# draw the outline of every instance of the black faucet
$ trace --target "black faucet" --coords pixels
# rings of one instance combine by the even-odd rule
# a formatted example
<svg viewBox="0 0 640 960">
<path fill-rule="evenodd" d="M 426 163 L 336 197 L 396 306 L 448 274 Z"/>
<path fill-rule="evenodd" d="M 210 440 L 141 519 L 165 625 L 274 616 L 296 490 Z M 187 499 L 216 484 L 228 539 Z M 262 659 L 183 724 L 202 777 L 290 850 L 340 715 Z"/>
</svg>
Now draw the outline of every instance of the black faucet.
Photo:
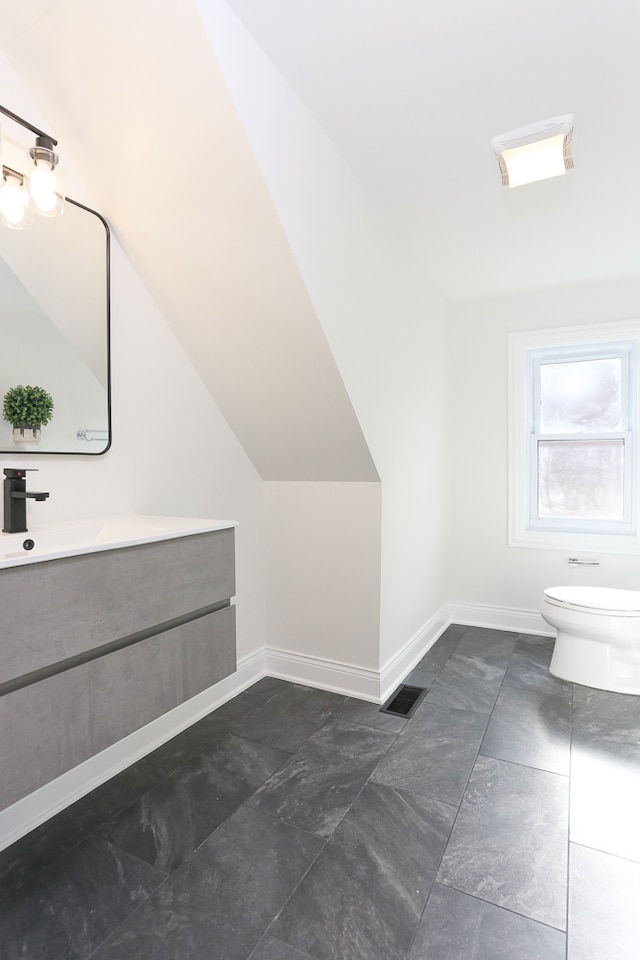
<svg viewBox="0 0 640 960">
<path fill-rule="evenodd" d="M 49 497 L 49 492 L 40 492 L 26 491 L 26 475 L 27 469 L 4 468 L 4 521 L 3 532 L 10 533 L 16 533 L 27 532 L 26 517 L 26 499 L 31 498 L 41 502 Z M 35 471 L 35 467 L 30 469 Z"/>
</svg>

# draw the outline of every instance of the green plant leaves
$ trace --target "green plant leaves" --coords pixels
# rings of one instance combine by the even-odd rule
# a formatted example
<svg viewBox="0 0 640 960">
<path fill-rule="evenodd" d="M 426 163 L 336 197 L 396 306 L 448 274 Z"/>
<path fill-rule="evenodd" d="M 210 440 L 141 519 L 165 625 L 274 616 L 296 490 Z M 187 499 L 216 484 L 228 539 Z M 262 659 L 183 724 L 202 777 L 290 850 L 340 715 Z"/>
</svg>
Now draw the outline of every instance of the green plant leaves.
<svg viewBox="0 0 640 960">
<path fill-rule="evenodd" d="M 3 418 L 14 426 L 26 425 L 31 426 L 38 426 L 46 424 L 51 420 L 54 408 L 54 402 L 52 397 L 44 388 L 37 386 L 25 386 L 19 385 L 8 390 L 4 396 L 3 407 Z"/>
</svg>

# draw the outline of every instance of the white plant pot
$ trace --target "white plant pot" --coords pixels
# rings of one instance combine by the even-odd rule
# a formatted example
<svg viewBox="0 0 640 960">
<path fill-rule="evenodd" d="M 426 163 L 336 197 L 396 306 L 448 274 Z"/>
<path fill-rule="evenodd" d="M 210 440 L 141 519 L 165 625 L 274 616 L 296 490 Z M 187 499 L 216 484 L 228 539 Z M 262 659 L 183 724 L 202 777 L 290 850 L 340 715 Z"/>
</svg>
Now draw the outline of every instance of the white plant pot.
<svg viewBox="0 0 640 960">
<path fill-rule="evenodd" d="M 28 444 L 39 443 L 41 438 L 41 426 L 18 425 L 14 425 L 13 430 L 13 440 L 15 444 Z"/>
</svg>

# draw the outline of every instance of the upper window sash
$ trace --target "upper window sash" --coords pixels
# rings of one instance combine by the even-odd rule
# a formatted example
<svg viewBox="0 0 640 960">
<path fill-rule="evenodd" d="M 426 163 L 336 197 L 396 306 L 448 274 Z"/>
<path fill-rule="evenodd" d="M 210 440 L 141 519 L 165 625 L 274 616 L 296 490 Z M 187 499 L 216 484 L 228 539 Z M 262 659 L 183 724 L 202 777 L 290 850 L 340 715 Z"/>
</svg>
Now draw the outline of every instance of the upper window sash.
<svg viewBox="0 0 640 960">
<path fill-rule="evenodd" d="M 601 344 L 586 344 L 582 347 L 576 344 L 564 347 L 550 347 L 528 350 L 528 380 L 530 385 L 528 422 L 532 433 L 544 435 L 540 429 L 541 391 L 541 380 L 540 367 L 546 364 L 578 362 L 590 360 L 621 359 L 621 405 L 622 431 L 626 432 L 633 427 L 631 423 L 634 407 L 634 393 L 631 375 L 632 368 L 635 364 L 636 343 L 628 341 Z M 609 431 L 602 431 L 602 436 L 609 435 Z"/>
</svg>

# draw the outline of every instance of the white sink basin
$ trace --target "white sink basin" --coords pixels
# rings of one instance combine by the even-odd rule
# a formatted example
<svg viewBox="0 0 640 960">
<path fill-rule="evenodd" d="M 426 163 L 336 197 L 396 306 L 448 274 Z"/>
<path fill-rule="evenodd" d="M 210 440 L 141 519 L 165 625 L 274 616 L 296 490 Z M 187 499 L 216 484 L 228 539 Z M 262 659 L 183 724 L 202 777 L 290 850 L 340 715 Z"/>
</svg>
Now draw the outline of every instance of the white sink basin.
<svg viewBox="0 0 640 960">
<path fill-rule="evenodd" d="M 0 532 L 0 569 L 87 553 L 113 549 L 165 539 L 170 539 L 237 526 L 236 521 L 221 521 L 209 519 L 154 516 L 130 514 L 93 518 L 79 521 L 33 526 L 25 533 L 8 534 Z"/>
</svg>

